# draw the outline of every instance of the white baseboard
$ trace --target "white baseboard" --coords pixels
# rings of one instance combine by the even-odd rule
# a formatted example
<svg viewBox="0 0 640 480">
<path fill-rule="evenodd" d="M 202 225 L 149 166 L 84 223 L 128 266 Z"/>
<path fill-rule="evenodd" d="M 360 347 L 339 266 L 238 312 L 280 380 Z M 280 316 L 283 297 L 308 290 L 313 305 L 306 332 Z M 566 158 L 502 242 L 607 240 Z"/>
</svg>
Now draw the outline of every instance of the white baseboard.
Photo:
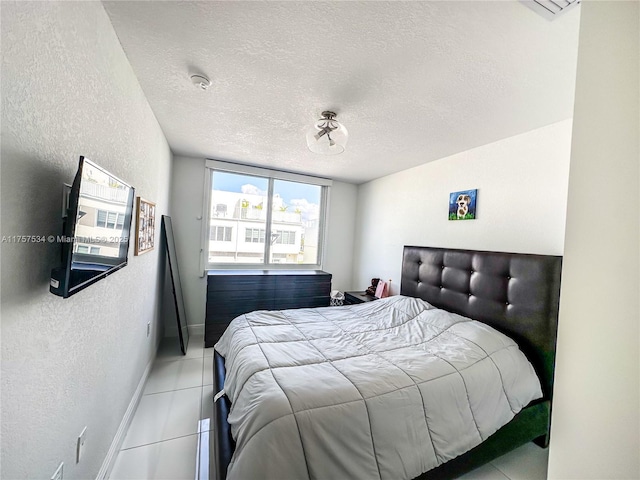
<svg viewBox="0 0 640 480">
<path fill-rule="evenodd" d="M 97 475 L 96 480 L 104 480 L 108 478 L 110 474 L 125 437 L 143 393 L 144 388 L 152 367 L 155 360 L 155 354 L 147 365 L 121 422 L 107 454 Z"/>
<path fill-rule="evenodd" d="M 205 330 L 205 325 L 203 324 L 196 324 L 194 325 L 188 325 L 188 329 L 189 335 L 200 335 L 204 336 Z"/>
<path fill-rule="evenodd" d="M 210 480 L 212 471 L 214 466 L 212 463 L 215 459 L 209 454 L 211 453 L 210 426 L 210 418 L 205 419 L 201 419 L 198 424 L 198 439 L 196 465 L 196 473 L 195 480 Z"/>
</svg>

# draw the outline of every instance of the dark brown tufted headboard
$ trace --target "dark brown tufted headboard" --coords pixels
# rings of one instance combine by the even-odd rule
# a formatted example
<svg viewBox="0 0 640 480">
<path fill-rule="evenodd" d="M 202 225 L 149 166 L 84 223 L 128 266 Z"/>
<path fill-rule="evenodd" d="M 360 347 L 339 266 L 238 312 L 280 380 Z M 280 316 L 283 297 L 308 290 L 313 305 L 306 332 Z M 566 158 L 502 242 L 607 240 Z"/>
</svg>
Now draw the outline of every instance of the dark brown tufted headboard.
<svg viewBox="0 0 640 480">
<path fill-rule="evenodd" d="M 532 363 L 541 381 L 545 399 L 550 399 L 553 385 L 562 257 L 422 247 L 404 246 L 400 294 L 421 298 L 435 306 L 488 324 L 514 339 Z"/>
</svg>

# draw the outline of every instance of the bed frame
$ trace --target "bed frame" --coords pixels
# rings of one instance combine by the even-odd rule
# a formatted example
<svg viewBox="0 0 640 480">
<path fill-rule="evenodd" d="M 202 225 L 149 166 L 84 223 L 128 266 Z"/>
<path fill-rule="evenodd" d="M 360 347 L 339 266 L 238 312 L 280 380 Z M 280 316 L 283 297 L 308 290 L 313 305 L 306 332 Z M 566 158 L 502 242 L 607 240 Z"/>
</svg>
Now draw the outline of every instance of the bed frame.
<svg viewBox="0 0 640 480">
<path fill-rule="evenodd" d="M 532 440 L 544 447 L 548 446 L 554 369 L 562 257 L 551 256 L 406 246 L 403 255 L 401 294 L 421 298 L 437 307 L 487 323 L 515 340 L 533 365 L 542 384 L 543 398 L 528 405 L 514 419 L 472 450 L 417 477 L 421 480 L 454 478 L 478 467 Z M 227 419 L 230 407 L 229 401 L 225 395 L 215 404 L 214 425 L 215 434 L 216 480 L 224 480 L 235 446 Z M 214 385 L 216 392 L 223 389 L 225 375 L 224 358 L 214 352 Z"/>
</svg>

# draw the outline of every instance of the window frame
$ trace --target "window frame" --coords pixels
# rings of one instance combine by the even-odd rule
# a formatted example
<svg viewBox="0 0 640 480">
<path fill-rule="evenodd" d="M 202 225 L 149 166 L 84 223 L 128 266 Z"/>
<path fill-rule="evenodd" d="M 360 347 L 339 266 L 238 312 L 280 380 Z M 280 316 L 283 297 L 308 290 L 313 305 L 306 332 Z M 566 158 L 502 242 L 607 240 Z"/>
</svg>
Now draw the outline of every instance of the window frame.
<svg viewBox="0 0 640 480">
<path fill-rule="evenodd" d="M 118 229 L 122 229 L 124 224 L 124 220 L 125 214 L 121 212 L 114 211 L 97 208 L 96 210 L 95 223 L 95 227 L 99 228 L 103 228 L 113 230 Z M 104 225 L 99 225 L 100 219 L 100 212 L 105 212 Z M 114 223 L 110 226 L 109 215 L 115 215 Z"/>
<path fill-rule="evenodd" d="M 212 226 L 210 224 L 210 234 L 209 241 L 224 242 L 231 242 L 233 237 L 233 226 L 224 226 L 220 225 Z M 218 239 L 219 232 L 222 232 L 223 239 Z M 216 238 L 212 238 L 213 235 Z M 212 231 L 212 227 L 214 230 Z"/>
<path fill-rule="evenodd" d="M 208 270 L 321 270 L 325 254 L 326 236 L 330 195 L 330 188 L 333 182 L 329 179 L 264 168 L 207 159 L 205 165 L 201 245 L 200 254 L 200 266 L 204 276 Z M 208 234 L 210 230 L 210 220 L 214 208 L 211 204 L 212 186 L 212 176 L 215 171 L 267 178 L 269 187 L 268 195 L 267 216 L 265 224 L 265 238 L 270 238 L 272 232 L 272 205 L 274 180 L 281 180 L 308 184 L 321 187 L 317 258 L 316 264 L 271 263 L 267 262 L 271 252 L 271 243 L 265 241 L 264 262 L 256 263 L 208 263 L 209 251 Z M 235 235 L 240 235 L 239 230 Z"/>
</svg>

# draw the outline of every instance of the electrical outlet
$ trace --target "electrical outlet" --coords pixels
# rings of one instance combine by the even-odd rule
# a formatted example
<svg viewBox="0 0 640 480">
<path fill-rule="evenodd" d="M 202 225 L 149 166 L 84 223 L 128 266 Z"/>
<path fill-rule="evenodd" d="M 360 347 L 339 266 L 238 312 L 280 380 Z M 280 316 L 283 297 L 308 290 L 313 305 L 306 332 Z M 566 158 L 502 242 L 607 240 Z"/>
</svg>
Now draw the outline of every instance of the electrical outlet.
<svg viewBox="0 0 640 480">
<path fill-rule="evenodd" d="M 51 480 L 63 480 L 63 462 L 61 462 L 54 474 L 51 476 Z"/>
<path fill-rule="evenodd" d="M 150 335 L 151 329 L 151 323 L 150 320 L 147 324 L 147 337 L 151 336 Z"/>
<path fill-rule="evenodd" d="M 82 457 L 83 452 L 86 439 L 86 433 L 87 427 L 84 427 L 84 428 L 81 433 L 78 437 L 77 442 L 76 459 L 76 463 L 79 463 Z"/>
</svg>

